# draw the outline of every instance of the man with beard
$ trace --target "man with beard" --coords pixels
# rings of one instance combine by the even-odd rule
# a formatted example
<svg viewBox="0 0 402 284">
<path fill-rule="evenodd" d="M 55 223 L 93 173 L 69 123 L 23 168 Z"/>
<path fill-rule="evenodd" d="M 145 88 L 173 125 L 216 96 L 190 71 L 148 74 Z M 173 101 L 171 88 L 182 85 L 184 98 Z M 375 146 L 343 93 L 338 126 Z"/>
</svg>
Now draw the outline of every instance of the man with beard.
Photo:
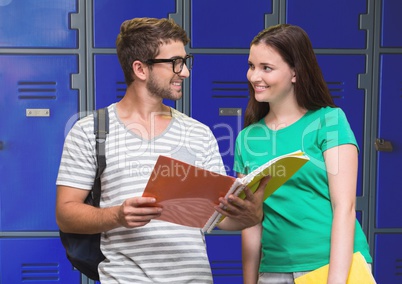
<svg viewBox="0 0 402 284">
<path fill-rule="evenodd" d="M 109 106 L 109 132 L 106 142 L 106 156 L 107 166 L 101 177 L 102 190 L 100 208 L 88 206 L 84 202 L 92 186 L 96 172 L 96 159 L 93 114 L 76 123 L 66 138 L 57 181 L 56 220 L 62 232 L 89 234 L 101 233 L 101 249 L 105 259 L 98 267 L 101 283 L 212 283 L 211 271 L 206 251 L 203 232 L 199 229 L 174 224 L 154 219 L 161 215 L 162 208 L 141 205 L 155 202 L 154 198 L 141 197 L 158 156 L 165 155 L 214 172 L 225 173 L 217 142 L 209 128 L 203 124 L 163 104 L 163 99 L 179 100 L 182 96 L 182 83 L 190 74 L 192 56 L 185 53 L 185 46 L 189 40 L 184 30 L 171 19 L 137 18 L 122 23 L 116 43 L 118 57 L 125 76 L 127 90 L 122 100 Z M 217 211 L 228 216 L 217 227 L 227 230 L 240 230 L 261 222 L 263 189 L 268 179 L 264 179 L 254 196 L 249 190 L 245 201 L 231 195 L 230 202 L 223 198 Z"/>
</svg>

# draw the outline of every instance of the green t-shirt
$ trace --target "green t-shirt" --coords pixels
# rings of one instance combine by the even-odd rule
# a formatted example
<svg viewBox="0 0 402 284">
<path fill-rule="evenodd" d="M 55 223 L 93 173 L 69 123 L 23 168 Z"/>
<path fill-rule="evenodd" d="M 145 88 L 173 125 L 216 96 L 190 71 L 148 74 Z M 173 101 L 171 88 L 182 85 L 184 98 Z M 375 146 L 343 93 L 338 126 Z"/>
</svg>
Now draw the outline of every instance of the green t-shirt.
<svg viewBox="0 0 402 284">
<path fill-rule="evenodd" d="M 295 272 L 315 269 L 329 263 L 331 225 L 333 217 L 330 199 L 327 175 L 323 154 L 327 149 L 344 144 L 352 144 L 358 147 L 356 140 L 345 115 L 341 109 L 337 108 L 326 107 L 315 111 L 308 111 L 301 119 L 289 126 L 275 131 L 268 128 L 263 119 L 241 131 L 236 140 L 234 170 L 239 173 L 246 174 L 275 157 L 295 151 L 302 150 L 311 159 L 293 177 L 270 196 L 264 203 L 264 213 L 262 239 L 262 257 L 260 267 L 260 272 Z M 362 253 L 368 262 L 372 262 L 367 241 L 360 225 L 356 219 L 355 241 L 354 250 Z"/>
</svg>

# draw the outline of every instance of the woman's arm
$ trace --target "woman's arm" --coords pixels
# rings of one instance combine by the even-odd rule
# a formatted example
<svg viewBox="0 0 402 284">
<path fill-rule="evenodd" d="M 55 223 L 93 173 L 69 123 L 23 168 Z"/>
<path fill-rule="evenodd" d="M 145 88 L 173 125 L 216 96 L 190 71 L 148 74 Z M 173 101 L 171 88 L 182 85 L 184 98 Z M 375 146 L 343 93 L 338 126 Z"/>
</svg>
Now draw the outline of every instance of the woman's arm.
<svg viewBox="0 0 402 284">
<path fill-rule="evenodd" d="M 260 221 L 260 223 L 252 227 L 242 230 L 242 255 L 243 277 L 243 284 L 256 284 L 258 280 L 260 260 L 261 258 L 261 242 L 262 226 Z M 238 174 L 239 179 L 245 176 L 241 174 Z"/>
<path fill-rule="evenodd" d="M 258 280 L 260 260 L 261 256 L 261 238 L 262 228 L 261 223 L 255 226 L 242 231 L 242 254 L 243 276 L 243 284 L 256 284 Z"/>
<path fill-rule="evenodd" d="M 358 152 L 356 146 L 350 144 L 347 144 L 332 148 L 324 152 L 324 156 L 327 169 L 330 195 L 333 212 L 333 221 L 331 235 L 330 264 L 328 278 L 328 284 L 342 283 L 346 283 L 347 278 L 351 263 L 354 244 L 354 237 L 356 217 L 355 209 L 356 195 L 358 160 Z"/>
</svg>

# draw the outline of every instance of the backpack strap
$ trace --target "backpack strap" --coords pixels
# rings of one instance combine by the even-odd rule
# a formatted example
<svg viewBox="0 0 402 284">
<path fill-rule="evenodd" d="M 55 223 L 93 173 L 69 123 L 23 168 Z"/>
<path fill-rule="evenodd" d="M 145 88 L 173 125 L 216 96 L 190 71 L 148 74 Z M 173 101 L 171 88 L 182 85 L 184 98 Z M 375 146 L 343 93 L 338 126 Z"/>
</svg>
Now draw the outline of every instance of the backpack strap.
<svg viewBox="0 0 402 284">
<path fill-rule="evenodd" d="M 100 201 L 101 189 L 100 184 L 100 177 L 106 167 L 105 146 L 106 138 L 109 131 L 109 123 L 108 110 L 106 106 L 105 108 L 99 109 L 94 113 L 94 133 L 96 137 L 96 151 L 97 163 L 98 165 L 94 185 L 91 192 L 93 201 L 93 206 L 99 207 Z"/>
</svg>

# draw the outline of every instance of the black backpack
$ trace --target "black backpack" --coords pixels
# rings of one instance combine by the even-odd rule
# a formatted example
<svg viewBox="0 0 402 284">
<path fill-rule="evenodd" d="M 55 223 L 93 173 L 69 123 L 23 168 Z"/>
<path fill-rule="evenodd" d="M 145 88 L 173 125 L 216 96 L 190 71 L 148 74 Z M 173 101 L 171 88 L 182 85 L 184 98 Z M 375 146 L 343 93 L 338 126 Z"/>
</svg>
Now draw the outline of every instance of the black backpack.
<svg viewBox="0 0 402 284">
<path fill-rule="evenodd" d="M 64 233 L 59 230 L 61 242 L 66 250 L 67 257 L 73 266 L 89 278 L 95 280 L 99 280 L 98 267 L 99 263 L 105 259 L 105 258 L 100 249 L 100 234 L 84 234 Z M 96 136 L 96 151 L 98 167 L 93 187 L 90 193 L 86 199 L 85 203 L 99 208 L 100 203 L 101 187 L 100 177 L 106 167 L 105 149 L 105 145 L 107 134 L 109 131 L 109 125 L 108 112 L 107 108 L 97 110 L 94 114 L 94 133 Z"/>
</svg>

